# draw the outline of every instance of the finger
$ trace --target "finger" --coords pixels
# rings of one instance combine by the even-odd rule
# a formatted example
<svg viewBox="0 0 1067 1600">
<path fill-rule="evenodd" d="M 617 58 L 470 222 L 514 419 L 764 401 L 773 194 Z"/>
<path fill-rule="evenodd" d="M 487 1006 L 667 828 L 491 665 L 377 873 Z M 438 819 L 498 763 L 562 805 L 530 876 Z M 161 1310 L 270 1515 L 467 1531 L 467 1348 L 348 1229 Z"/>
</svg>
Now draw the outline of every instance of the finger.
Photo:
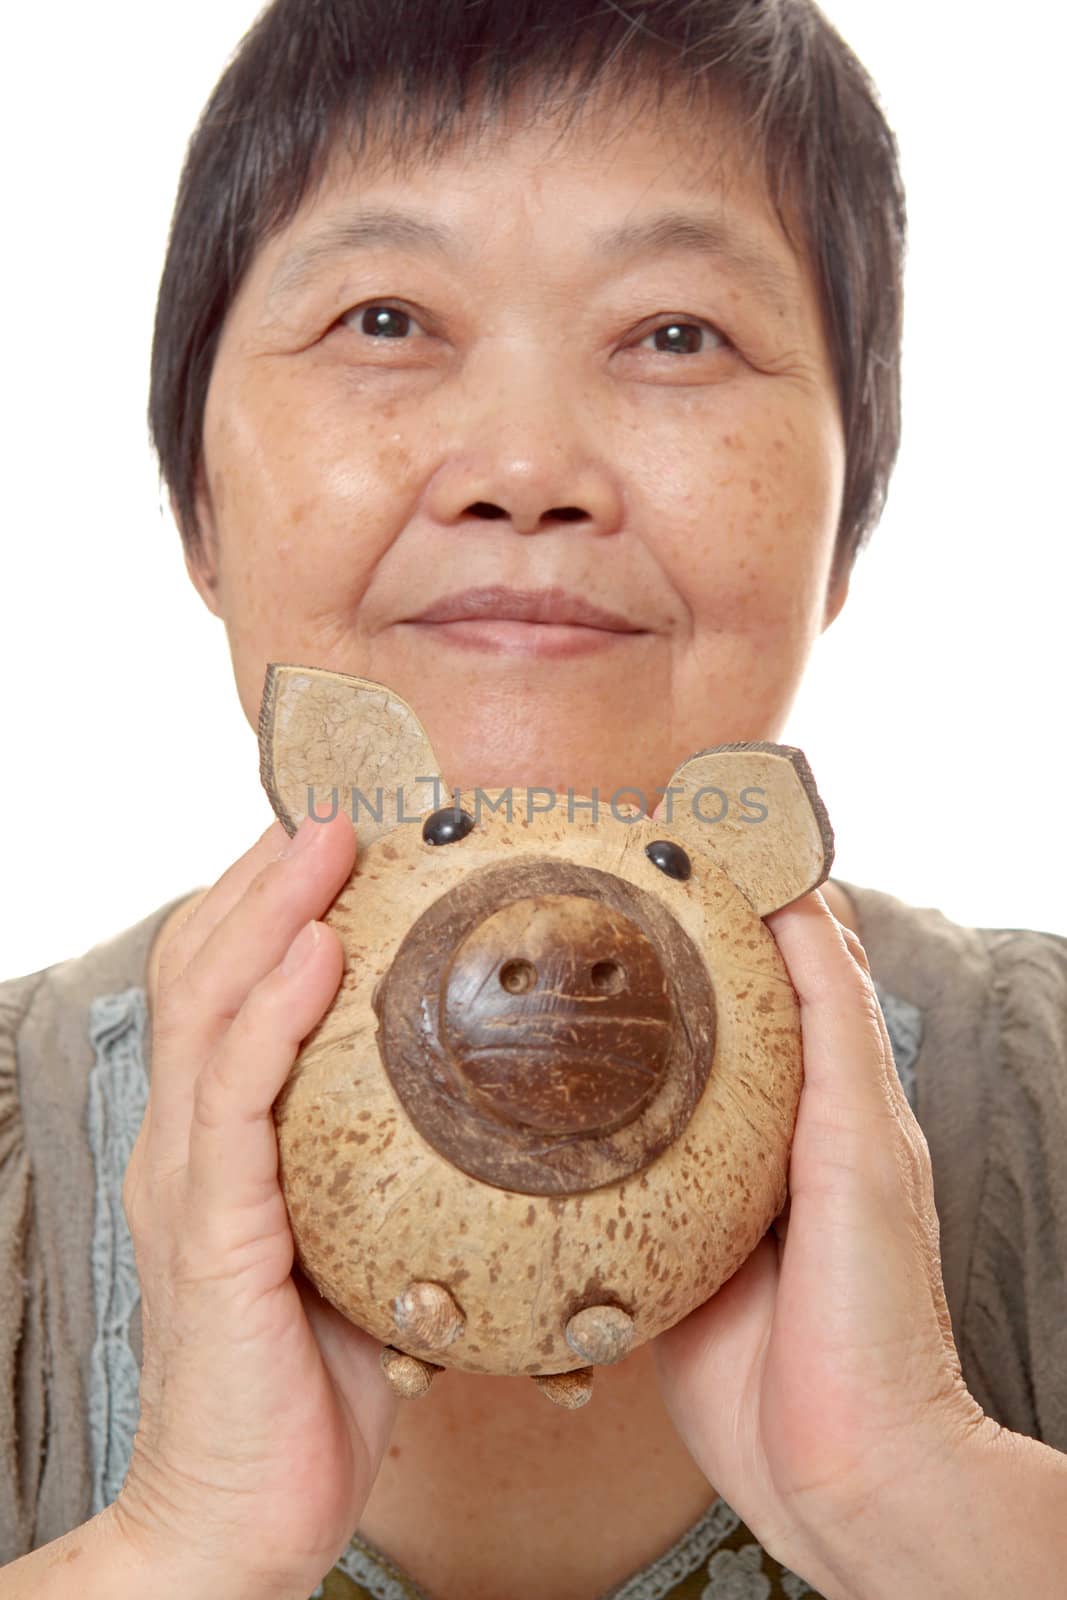
<svg viewBox="0 0 1067 1600">
<path fill-rule="evenodd" d="M 943 1283 L 939 1220 L 935 1202 L 932 1165 L 926 1137 L 905 1093 L 896 1068 L 884 1015 L 879 1004 L 877 1014 L 883 1038 L 888 1080 L 887 1091 L 894 1102 L 902 1135 L 900 1147 L 904 1184 L 908 1195 L 934 1313 L 949 1367 L 962 1385 L 962 1373 Z M 869 974 L 869 963 L 861 942 L 851 929 L 842 928 L 851 952 Z"/>
<path fill-rule="evenodd" d="M 870 967 L 866 952 L 859 938 L 852 929 L 838 922 L 838 927 L 852 956 L 870 978 Z M 779 1245 L 779 1260 L 787 1239 L 792 1196 L 788 1194 L 785 1205 L 771 1224 Z M 892 1061 L 892 1048 L 881 1007 L 877 1005 L 877 1020 L 882 1038 L 883 1055 L 886 1060 Z M 916 1208 L 920 1205 L 920 1185 L 913 1167 L 908 1169 L 907 1176 Z M 899 1093 L 900 1099 L 909 1113 L 911 1113 L 894 1067 L 889 1076 Z"/>
<path fill-rule="evenodd" d="M 282 1240 L 287 1251 L 292 1246 L 278 1180 L 278 1154 L 272 1107 L 285 1082 L 302 1041 L 320 1019 L 336 993 L 344 968 L 344 953 L 338 936 L 323 923 L 310 922 L 296 937 L 283 962 L 256 985 L 198 1077 L 193 1090 L 188 1142 L 188 1181 L 192 1212 L 187 1224 L 190 1243 L 205 1250 L 207 1259 L 233 1258 L 259 1243 Z M 278 1264 L 278 1283 L 291 1272 L 292 1258 Z"/>
<path fill-rule="evenodd" d="M 850 1191 L 849 1210 L 883 1223 L 887 1197 L 891 1214 L 904 1220 L 917 1238 L 930 1297 L 946 1348 L 954 1349 L 941 1275 L 938 1220 L 934 1203 L 932 1171 L 927 1143 L 900 1083 L 885 1022 L 873 985 L 867 954 L 855 933 L 834 920 L 827 909 L 827 918 L 807 916 L 808 944 L 798 938 L 800 918 L 785 929 L 783 913 L 776 913 L 774 932 L 801 999 L 804 1040 L 805 1088 L 790 1167 L 790 1201 L 783 1227 L 774 1228 L 784 1253 L 792 1198 L 814 1186 L 836 1185 Z M 842 962 L 842 946 L 852 965 Z"/>
<path fill-rule="evenodd" d="M 913 1117 L 896 1068 L 892 1047 L 881 1006 L 878 1000 L 867 954 L 856 932 L 846 925 L 838 923 L 839 930 L 851 956 L 862 971 L 863 983 L 882 1041 L 881 1057 L 884 1070 L 884 1085 L 887 1096 L 896 1113 L 903 1120 Z"/>
<path fill-rule="evenodd" d="M 811 1096 L 825 1096 L 854 1106 L 858 1111 L 885 1114 L 890 1110 L 888 1071 L 892 1058 L 865 952 L 854 955 L 846 938 L 846 929 L 837 922 L 822 896 L 815 892 L 764 918 L 775 938 L 800 1003 L 804 1050 L 805 1087 Z"/>
<path fill-rule="evenodd" d="M 781 1260 L 782 1252 L 787 1240 L 791 1207 L 791 1195 L 787 1194 L 786 1202 L 779 1214 L 773 1221 L 771 1227 L 776 1237 L 779 1249 L 779 1261 Z"/>
<path fill-rule="evenodd" d="M 181 972 L 212 930 L 244 893 L 248 886 L 268 862 L 276 859 L 291 842 L 281 822 L 275 819 L 251 848 L 226 870 L 189 913 L 177 924 L 160 959 L 160 973 L 167 979 Z"/>
<path fill-rule="evenodd" d="M 219 1026 L 233 1019 L 254 984 L 279 963 L 304 924 L 326 909 L 351 872 L 356 853 L 355 833 L 350 820 L 341 814 L 326 824 L 306 817 L 290 849 L 263 864 L 224 916 L 217 920 L 182 972 L 172 981 L 167 1002 L 188 1009 L 191 1021 L 203 1024 L 202 1046 L 213 1046 Z"/>
<path fill-rule="evenodd" d="M 880 1230 L 887 1216 L 901 1216 L 902 1200 L 909 1214 L 913 1207 L 912 1156 L 889 1076 L 895 1070 L 872 981 L 850 953 L 840 926 L 819 894 L 813 894 L 767 917 L 799 1001 L 804 1078 L 789 1164 L 789 1188 L 794 1210 L 811 1202 L 823 1217 L 831 1207 L 841 1226 Z"/>
<path fill-rule="evenodd" d="M 784 1213 L 774 1226 L 783 1270 L 788 1253 L 789 1218 L 798 1195 L 802 1206 L 818 1187 L 822 1192 L 820 1240 L 827 1232 L 826 1193 L 835 1190 L 842 1205 L 838 1215 L 863 1225 L 871 1239 L 895 1234 L 924 1282 L 945 1356 L 947 1371 L 963 1382 L 942 1279 L 939 1224 L 935 1205 L 932 1167 L 927 1142 L 900 1083 L 884 1018 L 875 993 L 867 954 L 855 933 L 830 917 L 835 937 L 823 919 L 807 917 L 808 942 L 802 939 L 801 918 L 788 918 L 784 911 L 768 918 L 801 999 L 804 1040 L 805 1084 L 790 1163 L 790 1194 Z M 831 1273 L 832 1260 L 796 1266 L 801 1284 Z M 802 1255 L 818 1242 L 809 1231 L 802 1236 Z M 870 1115 L 862 1116 L 864 1084 L 870 1099 Z"/>
<path fill-rule="evenodd" d="M 950 1369 L 959 1374 L 961 1370 L 943 1283 L 940 1242 L 940 1226 L 935 1200 L 932 1164 L 927 1140 L 901 1084 L 895 1064 L 884 1016 L 879 1005 L 878 1017 L 885 1044 L 885 1056 L 893 1064 L 889 1073 L 889 1090 L 895 1101 L 901 1122 L 907 1163 L 906 1179 L 916 1220 L 934 1311 L 940 1330 Z M 842 932 L 855 959 L 870 973 L 869 963 L 861 942 L 853 930 L 843 927 Z"/>
<path fill-rule="evenodd" d="M 355 834 L 350 821 L 342 816 L 327 824 L 305 821 L 304 848 L 262 865 L 242 894 L 211 930 L 185 968 L 162 993 L 154 1027 L 152 1076 L 147 1113 L 147 1137 L 153 1161 L 169 1172 L 186 1161 L 195 1082 L 202 1066 L 218 1047 L 255 985 L 276 968 L 305 924 L 323 914 L 351 872 L 355 854 Z"/>
<path fill-rule="evenodd" d="M 887 1097 L 900 1123 L 903 1140 L 902 1150 L 906 1163 L 905 1180 L 917 1212 L 925 1211 L 928 1201 L 931 1208 L 933 1201 L 932 1174 L 925 1137 L 905 1093 L 898 1073 L 885 1019 L 875 991 L 868 958 L 861 941 L 852 928 L 838 924 L 851 954 L 869 981 L 869 992 L 874 1004 L 874 1013 L 882 1039 L 885 1089 Z"/>
</svg>

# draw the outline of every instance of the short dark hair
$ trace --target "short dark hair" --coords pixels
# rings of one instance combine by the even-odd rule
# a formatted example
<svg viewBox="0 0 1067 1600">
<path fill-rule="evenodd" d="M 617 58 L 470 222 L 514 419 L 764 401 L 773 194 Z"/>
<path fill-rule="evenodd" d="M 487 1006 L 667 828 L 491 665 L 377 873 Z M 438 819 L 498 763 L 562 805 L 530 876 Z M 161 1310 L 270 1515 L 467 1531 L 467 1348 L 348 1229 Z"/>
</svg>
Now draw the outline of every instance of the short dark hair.
<svg viewBox="0 0 1067 1600">
<path fill-rule="evenodd" d="M 148 405 L 149 432 L 188 552 L 201 543 L 195 500 L 207 392 L 221 328 L 246 271 L 262 242 L 286 225 L 321 179 L 340 139 L 358 154 L 369 138 L 403 159 L 445 148 L 476 109 L 491 119 L 522 88 L 579 108 L 602 85 L 626 96 L 685 92 L 687 105 L 711 108 L 716 94 L 733 109 L 739 131 L 757 158 L 786 235 L 806 253 L 816 280 L 844 427 L 846 466 L 834 572 L 846 572 L 881 516 L 900 439 L 900 371 L 906 212 L 897 145 L 868 73 L 811 0 L 273 0 L 241 40 L 202 113 L 185 154 L 157 301 Z M 799 242 L 789 225 L 790 212 L 799 220 Z"/>
</svg>

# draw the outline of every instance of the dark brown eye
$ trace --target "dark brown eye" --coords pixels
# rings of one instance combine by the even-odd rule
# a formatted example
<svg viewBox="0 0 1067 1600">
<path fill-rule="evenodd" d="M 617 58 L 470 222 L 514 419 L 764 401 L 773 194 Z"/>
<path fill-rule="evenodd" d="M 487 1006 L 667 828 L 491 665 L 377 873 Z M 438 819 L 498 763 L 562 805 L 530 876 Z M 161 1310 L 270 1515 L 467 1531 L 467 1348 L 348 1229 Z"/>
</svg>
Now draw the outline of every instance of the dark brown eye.
<svg viewBox="0 0 1067 1600">
<path fill-rule="evenodd" d="M 404 338 L 410 331 L 414 321 L 408 313 L 388 306 L 371 306 L 362 311 L 361 330 L 364 334 L 374 337 L 395 338 Z"/>
<path fill-rule="evenodd" d="M 705 329 L 701 324 L 677 322 L 658 328 L 652 334 L 655 349 L 661 353 L 684 354 L 700 353 L 704 349 Z"/>
</svg>

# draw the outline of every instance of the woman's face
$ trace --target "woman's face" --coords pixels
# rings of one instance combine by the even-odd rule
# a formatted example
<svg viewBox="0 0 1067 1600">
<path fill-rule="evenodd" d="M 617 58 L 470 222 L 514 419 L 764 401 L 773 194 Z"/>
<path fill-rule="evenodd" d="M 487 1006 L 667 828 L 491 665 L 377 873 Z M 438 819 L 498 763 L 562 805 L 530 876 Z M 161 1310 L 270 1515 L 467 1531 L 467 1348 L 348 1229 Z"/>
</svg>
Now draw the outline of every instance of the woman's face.
<svg viewBox="0 0 1067 1600">
<path fill-rule="evenodd" d="M 813 280 L 781 229 L 759 178 L 736 161 L 729 132 L 615 106 L 568 131 L 513 113 L 487 140 L 404 172 L 336 162 L 321 190 L 256 256 L 222 330 L 207 400 L 199 507 L 206 543 L 190 574 L 227 629 L 242 707 L 254 727 L 268 661 L 313 665 L 383 681 L 409 701 L 428 732 L 448 784 L 539 785 L 602 796 L 626 784 L 654 796 L 682 759 L 712 744 L 777 737 L 814 640 L 843 602 L 846 585 L 828 586 L 844 471 L 843 435 Z M 617 614 L 630 632 L 527 621 L 414 622 L 416 615 L 453 594 L 483 587 L 559 591 Z"/>
</svg>

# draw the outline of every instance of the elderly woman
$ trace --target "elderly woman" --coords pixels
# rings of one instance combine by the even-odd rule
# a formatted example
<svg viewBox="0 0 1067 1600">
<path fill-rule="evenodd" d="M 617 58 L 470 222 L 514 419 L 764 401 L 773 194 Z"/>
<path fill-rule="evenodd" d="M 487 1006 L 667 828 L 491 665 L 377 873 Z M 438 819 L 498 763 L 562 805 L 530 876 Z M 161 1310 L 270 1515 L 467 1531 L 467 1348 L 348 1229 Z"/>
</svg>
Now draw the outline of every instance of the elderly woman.
<svg viewBox="0 0 1067 1600">
<path fill-rule="evenodd" d="M 767 919 L 801 1000 L 805 1081 L 790 1164 L 788 1209 L 719 1294 L 599 1377 L 596 1405 L 555 1411 L 527 1381 L 447 1371 L 419 1403 L 400 1403 L 382 1374 L 379 1346 L 321 1299 L 295 1266 L 270 1111 L 301 1044 L 335 998 L 345 957 L 322 917 L 353 871 L 359 835 L 344 815 L 288 836 L 276 822 L 221 879 L 81 958 L 3 985 L 0 1472 L 1 1595 L 282 1599 L 423 1595 L 440 1600 L 829 1596 L 829 1600 L 1061 1593 L 1067 1558 L 1067 1190 L 1059 1163 L 1067 1128 L 1067 942 L 1050 934 L 967 930 L 880 893 L 833 881 Z M 778 736 L 814 642 L 843 607 L 855 554 L 879 516 L 897 446 L 903 206 L 893 141 L 865 72 L 809 0 L 275 0 L 245 39 L 212 96 L 189 147 L 158 301 L 150 418 L 194 585 L 228 630 L 238 694 L 254 726 L 268 661 L 306 663 L 387 682 L 417 710 L 451 783 L 648 792 L 698 748 Z"/>
</svg>

